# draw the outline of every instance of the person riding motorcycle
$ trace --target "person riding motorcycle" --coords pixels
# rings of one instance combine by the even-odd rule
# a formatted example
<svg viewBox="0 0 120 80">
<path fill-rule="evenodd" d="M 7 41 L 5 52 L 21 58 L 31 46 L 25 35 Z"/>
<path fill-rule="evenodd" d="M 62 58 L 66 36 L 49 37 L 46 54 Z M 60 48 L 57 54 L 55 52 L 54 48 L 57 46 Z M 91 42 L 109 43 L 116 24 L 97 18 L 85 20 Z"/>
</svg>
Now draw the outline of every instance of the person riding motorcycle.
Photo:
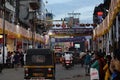
<svg viewBox="0 0 120 80">
<path fill-rule="evenodd" d="M 72 60 L 72 55 L 66 52 L 64 56 L 65 60 Z"/>
<path fill-rule="evenodd" d="M 64 61 L 63 65 L 66 65 L 66 61 L 69 61 L 69 64 L 72 65 L 73 61 L 72 63 L 73 59 L 72 56 L 69 52 L 65 52 L 64 56 L 62 57 L 64 57 Z"/>
</svg>

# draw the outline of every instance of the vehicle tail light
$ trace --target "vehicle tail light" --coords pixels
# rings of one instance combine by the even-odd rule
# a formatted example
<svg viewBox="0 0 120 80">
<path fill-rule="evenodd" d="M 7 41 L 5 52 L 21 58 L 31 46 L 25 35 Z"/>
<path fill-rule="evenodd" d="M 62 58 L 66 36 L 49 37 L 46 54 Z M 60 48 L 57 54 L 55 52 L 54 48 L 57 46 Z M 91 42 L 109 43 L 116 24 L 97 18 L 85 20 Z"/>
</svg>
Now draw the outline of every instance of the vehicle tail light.
<svg viewBox="0 0 120 80">
<path fill-rule="evenodd" d="M 49 74 L 52 70 L 51 68 L 48 68 L 48 69 Z"/>
<path fill-rule="evenodd" d="M 28 76 L 28 68 L 25 68 L 25 75 Z"/>
</svg>

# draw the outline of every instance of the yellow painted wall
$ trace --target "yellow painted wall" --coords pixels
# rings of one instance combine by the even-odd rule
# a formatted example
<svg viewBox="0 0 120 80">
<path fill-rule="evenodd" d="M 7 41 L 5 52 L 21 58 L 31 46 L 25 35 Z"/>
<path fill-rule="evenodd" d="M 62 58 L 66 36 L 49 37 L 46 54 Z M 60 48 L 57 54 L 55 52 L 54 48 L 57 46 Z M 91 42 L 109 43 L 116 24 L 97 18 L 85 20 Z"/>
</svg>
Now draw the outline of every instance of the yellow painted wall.
<svg viewBox="0 0 120 80">
<path fill-rule="evenodd" d="M 7 45 L 8 51 L 14 51 L 14 39 L 8 39 L 7 37 Z"/>
</svg>

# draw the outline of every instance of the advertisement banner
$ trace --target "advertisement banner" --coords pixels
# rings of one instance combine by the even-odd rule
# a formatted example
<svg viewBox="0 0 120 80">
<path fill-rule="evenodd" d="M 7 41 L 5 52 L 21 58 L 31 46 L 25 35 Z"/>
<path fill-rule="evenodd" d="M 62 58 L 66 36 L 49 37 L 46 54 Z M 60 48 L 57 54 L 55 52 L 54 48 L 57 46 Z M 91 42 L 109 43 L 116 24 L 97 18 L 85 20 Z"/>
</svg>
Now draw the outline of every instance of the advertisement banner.
<svg viewBox="0 0 120 80">
<path fill-rule="evenodd" d="M 55 42 L 82 42 L 86 40 L 86 38 L 84 37 L 75 37 L 73 38 L 55 38 Z"/>
<path fill-rule="evenodd" d="M 93 33 L 93 29 L 91 28 L 66 28 L 64 29 L 52 29 L 51 32 L 56 35 L 62 34 L 61 35 L 63 34 L 66 35 L 92 35 Z"/>
</svg>

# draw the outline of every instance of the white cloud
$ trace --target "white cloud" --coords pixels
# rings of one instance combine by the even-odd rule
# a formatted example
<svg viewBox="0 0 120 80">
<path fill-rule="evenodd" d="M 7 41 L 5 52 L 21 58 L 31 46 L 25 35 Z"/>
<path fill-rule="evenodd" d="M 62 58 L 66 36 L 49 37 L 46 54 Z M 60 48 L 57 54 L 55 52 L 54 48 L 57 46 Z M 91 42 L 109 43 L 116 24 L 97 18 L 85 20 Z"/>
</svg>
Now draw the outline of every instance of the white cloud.
<svg viewBox="0 0 120 80">
<path fill-rule="evenodd" d="M 79 15 L 80 21 L 84 21 L 88 22 L 86 21 L 92 22 L 93 15 L 93 11 L 96 5 L 97 5 L 103 1 L 101 0 L 91 0 L 93 1 L 89 0 L 84 1 L 86 0 L 47 0 L 48 2 L 48 6 L 49 10 L 51 6 L 52 10 L 53 9 L 56 14 L 55 15 L 54 19 L 60 19 L 66 17 L 70 17 L 68 15 L 69 11 L 70 13 L 74 11 L 76 13 L 81 13 L 80 17 Z M 57 4 L 61 4 L 62 8 L 61 10 L 60 7 L 61 9 L 60 5 Z M 62 3 L 66 4 L 67 5 L 62 5 Z M 72 3 L 74 2 L 77 4 Z M 90 1 L 89 2 L 89 3 L 86 2 Z M 85 3 L 84 5 L 82 4 Z M 79 2 L 81 3 L 78 3 Z M 63 8 L 64 7 L 66 8 Z M 76 9 L 77 8 L 79 9 Z"/>
<path fill-rule="evenodd" d="M 93 10 L 95 6 L 86 6 L 88 7 L 83 7 L 79 9 L 74 10 L 77 11 L 79 11 L 81 13 L 87 13 L 85 12 L 93 11 Z"/>
<path fill-rule="evenodd" d="M 92 20 L 93 12 L 94 6 L 86 6 L 88 7 L 84 7 L 74 10 L 74 13 L 81 13 L 80 17 L 79 15 L 80 20 Z M 60 19 L 68 16 L 66 16 L 66 13 L 65 13 L 58 15 L 53 19 Z M 71 12 L 71 11 L 70 10 L 70 12 Z"/>
<path fill-rule="evenodd" d="M 59 3 L 64 3 L 72 1 L 73 0 L 46 0 L 48 1 L 48 5 L 51 5 Z"/>
</svg>

